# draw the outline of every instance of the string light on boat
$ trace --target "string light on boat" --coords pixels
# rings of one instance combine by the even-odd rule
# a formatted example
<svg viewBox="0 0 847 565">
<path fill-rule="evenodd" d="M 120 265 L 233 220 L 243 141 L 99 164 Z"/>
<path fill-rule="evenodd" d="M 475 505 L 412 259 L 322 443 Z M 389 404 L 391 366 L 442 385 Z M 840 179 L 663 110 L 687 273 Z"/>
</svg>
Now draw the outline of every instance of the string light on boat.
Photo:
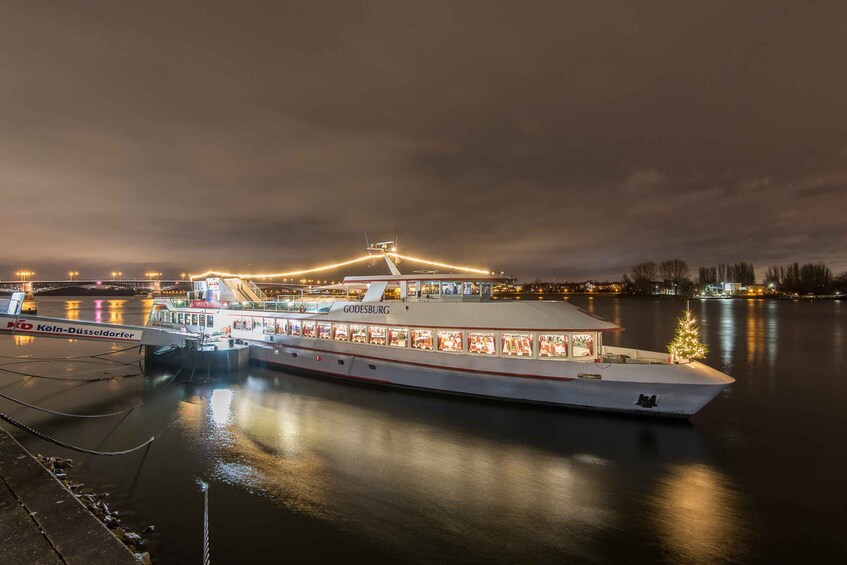
<svg viewBox="0 0 847 565">
<path fill-rule="evenodd" d="M 392 251 L 386 254 L 388 255 L 397 258 L 418 263 L 450 269 L 460 270 L 472 273 L 483 274 L 488 274 L 489 271 L 470 267 L 459 266 L 431 261 L 425 259 L 402 255 Z"/>
<path fill-rule="evenodd" d="M 366 255 L 351 260 L 309 269 L 280 273 L 263 273 L 259 274 L 243 273 L 230 273 L 210 270 L 204 273 L 190 276 L 192 280 L 205 278 L 211 276 L 234 277 L 247 279 L 252 278 L 277 278 L 294 277 L 307 274 L 336 269 L 342 267 L 374 259 L 374 255 Z M 402 255 L 392 251 L 385 254 L 395 258 L 442 268 L 462 271 L 480 274 L 488 274 L 489 271 L 470 267 L 466 267 L 431 261 L 420 258 Z"/>
</svg>

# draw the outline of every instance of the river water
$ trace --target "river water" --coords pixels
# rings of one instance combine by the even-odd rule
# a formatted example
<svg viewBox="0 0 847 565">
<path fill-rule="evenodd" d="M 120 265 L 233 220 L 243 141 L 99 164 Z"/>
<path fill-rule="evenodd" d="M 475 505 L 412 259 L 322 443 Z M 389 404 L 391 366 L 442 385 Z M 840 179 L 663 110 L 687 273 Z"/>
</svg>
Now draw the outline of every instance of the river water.
<svg viewBox="0 0 847 565">
<path fill-rule="evenodd" d="M 0 336 L 0 370 L 0 392 L 56 410 L 81 413 L 106 413 L 144 403 L 125 417 L 76 419 L 43 414 L 0 399 L 1 411 L 62 440 L 100 450 L 121 450 L 157 436 L 149 450 L 121 457 L 81 456 L 15 430 L 14 434 L 31 452 L 72 457 L 77 462 L 69 478 L 110 494 L 110 504 L 134 530 L 156 525 L 150 548 L 156 563 L 199 563 L 202 549 L 203 498 L 197 480 L 209 482 L 211 554 L 215 563 L 307 562 L 630 563 L 681 562 L 846 562 L 847 510 L 847 305 L 842 301 L 713 300 L 690 302 L 710 350 L 707 363 L 735 377 L 738 381 L 688 422 L 682 423 L 410 393 L 309 378 L 255 367 L 215 382 L 194 374 L 195 384 L 169 383 L 172 372 L 152 371 L 141 377 L 137 349 L 122 351 L 122 344 Z M 670 340 L 684 300 L 573 297 L 573 303 L 627 328 L 608 344 L 661 351 Z M 41 298 L 38 314 L 141 325 L 152 301 L 143 299 Z M 105 375 L 127 378 L 85 382 Z M 71 380 L 28 378 L 19 373 Z"/>
</svg>

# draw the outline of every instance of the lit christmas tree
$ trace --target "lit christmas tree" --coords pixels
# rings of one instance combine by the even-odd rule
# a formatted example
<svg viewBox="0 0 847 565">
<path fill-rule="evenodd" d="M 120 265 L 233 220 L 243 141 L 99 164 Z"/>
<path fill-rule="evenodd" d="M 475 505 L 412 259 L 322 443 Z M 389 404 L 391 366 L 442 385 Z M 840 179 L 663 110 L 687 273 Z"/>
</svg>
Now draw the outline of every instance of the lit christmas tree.
<svg viewBox="0 0 847 565">
<path fill-rule="evenodd" d="M 705 357 L 708 351 L 706 345 L 701 342 L 701 337 L 700 328 L 696 325 L 696 321 L 691 312 L 688 306 L 679 320 L 675 333 L 674 338 L 668 346 L 668 350 L 671 355 L 671 360 L 686 362 L 696 359 L 700 359 Z"/>
</svg>

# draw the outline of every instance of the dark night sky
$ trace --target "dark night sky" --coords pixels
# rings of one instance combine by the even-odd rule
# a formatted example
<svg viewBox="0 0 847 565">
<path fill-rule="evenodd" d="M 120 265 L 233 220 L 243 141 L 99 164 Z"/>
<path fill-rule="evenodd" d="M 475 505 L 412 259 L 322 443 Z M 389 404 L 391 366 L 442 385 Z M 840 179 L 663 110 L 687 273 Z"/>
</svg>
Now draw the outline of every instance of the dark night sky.
<svg viewBox="0 0 847 565">
<path fill-rule="evenodd" d="M 361 255 L 366 230 L 373 240 L 397 236 L 407 253 L 512 272 L 523 278 L 617 278 L 635 262 L 680 257 L 692 266 L 752 260 L 760 277 L 770 263 L 825 261 L 837 272 L 847 270 L 847 72 L 847 2 L 657 2 L 638 8 L 631 2 L 230 2 L 5 2 L 0 5 L 0 215 L 5 231 L 0 278 L 24 266 L 53 277 L 73 267 L 92 277 L 111 270 L 290 269 Z"/>
</svg>

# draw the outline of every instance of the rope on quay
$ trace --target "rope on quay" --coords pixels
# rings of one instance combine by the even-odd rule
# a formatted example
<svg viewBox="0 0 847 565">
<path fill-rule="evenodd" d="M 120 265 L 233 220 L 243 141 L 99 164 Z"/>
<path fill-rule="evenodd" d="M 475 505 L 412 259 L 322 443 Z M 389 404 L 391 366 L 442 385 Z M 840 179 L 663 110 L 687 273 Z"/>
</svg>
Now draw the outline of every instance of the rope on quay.
<svg viewBox="0 0 847 565">
<path fill-rule="evenodd" d="M 65 442 L 49 436 L 22 423 L 9 416 L 4 413 L 0 412 L 0 419 L 43 440 L 67 449 L 86 454 L 102 456 L 116 456 L 128 454 L 139 450 L 148 446 L 155 440 L 155 436 L 150 437 L 147 441 L 139 445 L 129 449 L 120 451 L 100 451 L 79 447 Z"/>
</svg>

